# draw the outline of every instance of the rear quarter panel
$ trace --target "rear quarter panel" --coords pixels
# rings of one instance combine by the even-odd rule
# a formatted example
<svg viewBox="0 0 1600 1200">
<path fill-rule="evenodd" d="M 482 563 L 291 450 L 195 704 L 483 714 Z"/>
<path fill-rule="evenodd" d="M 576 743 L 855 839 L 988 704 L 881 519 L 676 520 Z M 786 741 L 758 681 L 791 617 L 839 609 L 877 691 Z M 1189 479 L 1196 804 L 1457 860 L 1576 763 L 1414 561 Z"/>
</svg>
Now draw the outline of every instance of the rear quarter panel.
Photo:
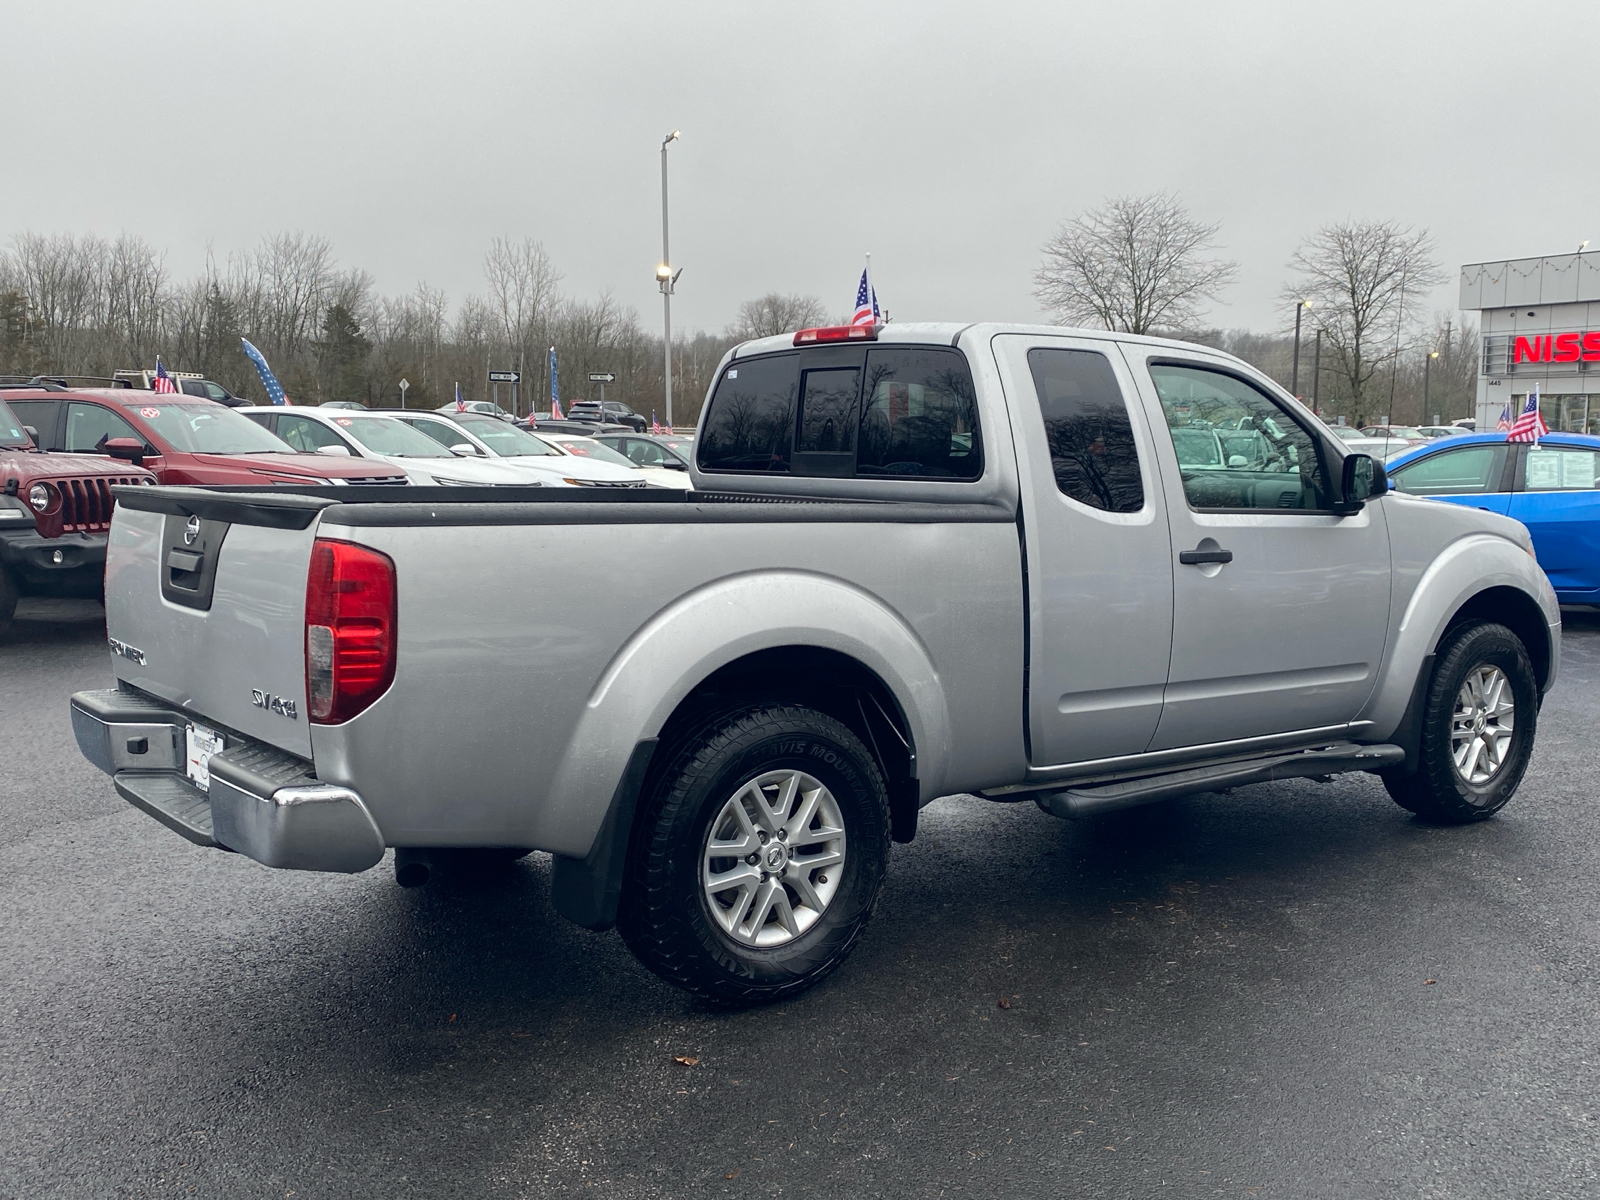
<svg viewBox="0 0 1600 1200">
<path fill-rule="evenodd" d="M 523 845 L 579 856 L 587 851 L 636 741 L 655 735 L 678 702 L 714 669 L 750 651 L 781 645 L 823 645 L 854 654 L 882 674 L 913 723 L 923 798 L 1022 776 L 1022 650 L 1020 561 L 1015 526 L 1008 523 L 894 524 L 648 524 L 344 529 L 324 519 L 321 534 L 365 543 L 395 559 L 399 582 L 399 658 L 394 686 L 351 723 L 311 730 L 318 775 L 360 790 L 390 845 Z"/>
</svg>

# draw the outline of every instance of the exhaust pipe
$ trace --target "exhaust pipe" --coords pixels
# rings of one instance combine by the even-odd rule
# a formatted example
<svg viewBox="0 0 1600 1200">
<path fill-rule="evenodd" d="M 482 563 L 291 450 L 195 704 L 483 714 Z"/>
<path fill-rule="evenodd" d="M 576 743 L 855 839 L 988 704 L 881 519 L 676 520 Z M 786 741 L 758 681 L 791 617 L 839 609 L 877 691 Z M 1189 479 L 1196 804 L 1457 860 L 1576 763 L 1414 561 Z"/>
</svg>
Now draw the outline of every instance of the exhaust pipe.
<svg viewBox="0 0 1600 1200">
<path fill-rule="evenodd" d="M 394 861 L 396 882 L 402 887 L 411 888 L 423 886 L 429 881 L 431 874 L 431 866 L 426 849 L 410 848 L 396 848 Z"/>
</svg>

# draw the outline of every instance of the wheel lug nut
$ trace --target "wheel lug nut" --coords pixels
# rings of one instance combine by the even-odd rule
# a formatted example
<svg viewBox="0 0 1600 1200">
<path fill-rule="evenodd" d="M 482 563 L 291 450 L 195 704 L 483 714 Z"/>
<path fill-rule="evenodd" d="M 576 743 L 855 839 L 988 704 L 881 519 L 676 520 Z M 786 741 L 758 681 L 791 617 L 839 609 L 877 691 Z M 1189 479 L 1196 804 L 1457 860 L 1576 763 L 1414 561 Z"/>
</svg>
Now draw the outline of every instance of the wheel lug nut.
<svg viewBox="0 0 1600 1200">
<path fill-rule="evenodd" d="M 758 837 L 761 843 L 764 844 L 769 840 L 769 835 L 764 831 L 758 831 Z"/>
<path fill-rule="evenodd" d="M 825 884 L 828 882 L 828 878 L 825 874 L 823 875 L 819 875 L 817 881 L 820 884 Z"/>
<path fill-rule="evenodd" d="M 751 853 L 746 858 L 746 862 L 750 865 L 755 865 L 759 860 L 759 856 L 755 853 Z"/>
<path fill-rule="evenodd" d="M 781 840 L 786 841 L 787 833 L 786 829 L 780 829 L 777 836 Z"/>
<path fill-rule="evenodd" d="M 767 882 L 769 878 L 768 872 L 762 871 L 760 876 L 761 882 Z"/>
</svg>

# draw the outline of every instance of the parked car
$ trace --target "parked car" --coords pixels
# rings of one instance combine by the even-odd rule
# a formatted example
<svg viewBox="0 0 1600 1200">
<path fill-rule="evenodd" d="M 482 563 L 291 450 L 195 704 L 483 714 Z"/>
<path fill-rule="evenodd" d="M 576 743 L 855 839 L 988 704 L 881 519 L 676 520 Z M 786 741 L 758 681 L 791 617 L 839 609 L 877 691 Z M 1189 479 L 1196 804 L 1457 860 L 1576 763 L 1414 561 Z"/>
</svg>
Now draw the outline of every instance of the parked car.
<svg viewBox="0 0 1600 1200">
<path fill-rule="evenodd" d="M 1504 433 L 1483 434 L 1465 433 L 1444 443 L 1433 442 L 1396 457 L 1390 464 L 1391 479 L 1398 491 L 1506 515 L 1522 523 L 1531 533 L 1534 551 L 1562 604 L 1600 604 L 1600 437 L 1573 433 L 1551 433 L 1534 444 L 1508 442 Z"/>
<path fill-rule="evenodd" d="M 567 418 L 574 420 L 590 420 L 598 424 L 613 424 L 622 425 L 639 432 L 644 432 L 648 427 L 647 420 L 624 403 L 615 401 L 577 400 L 566 409 Z"/>
<path fill-rule="evenodd" d="M 681 438 L 669 441 L 665 438 L 642 434 L 601 433 L 592 439 L 622 455 L 637 466 L 685 471 L 689 469 L 691 446 Z"/>
<path fill-rule="evenodd" d="M 1351 426 L 1330 426 L 1331 432 L 1342 441 L 1350 452 L 1364 453 L 1383 460 L 1410 449 L 1418 443 L 1409 440 L 1394 437 L 1370 436 Z"/>
<path fill-rule="evenodd" d="M 1469 431 L 1476 431 L 1476 418 L 1462 418 L 1452 422 L 1453 426 L 1459 427 Z"/>
<path fill-rule="evenodd" d="M 281 406 L 259 406 L 241 410 L 244 416 L 270 430 L 294 449 L 311 454 L 344 456 L 399 467 L 411 484 L 455 486 L 539 486 L 522 472 L 509 467 L 459 455 L 389 414 Z"/>
<path fill-rule="evenodd" d="M 184 372 L 169 372 L 169 376 L 178 387 L 180 394 L 206 399 L 232 407 L 244 407 L 254 403 L 248 399 L 237 396 L 222 384 L 201 377 L 198 373 Z M 125 370 L 114 373 L 118 385 L 151 392 L 156 376 L 155 370 Z"/>
<path fill-rule="evenodd" d="M 330 409 L 350 411 L 367 411 L 367 406 L 355 401 L 326 401 L 315 407 Z"/>
<path fill-rule="evenodd" d="M 514 423 L 520 428 L 524 428 L 536 433 L 543 434 L 560 432 L 589 436 L 602 432 L 632 432 L 631 426 L 564 419 L 556 420 L 544 415 L 535 414 L 532 418 L 519 419 Z"/>
<path fill-rule="evenodd" d="M 162 484 L 218 485 L 347 483 L 352 484 L 402 483 L 405 477 L 385 464 L 347 462 L 299 453 L 236 410 L 194 397 L 117 389 L 7 391 L 5 398 L 19 418 L 39 432 L 36 440 L 45 450 L 71 453 L 106 454 L 149 469 Z"/>
<path fill-rule="evenodd" d="M 469 453 L 528 472 L 534 480 L 553 487 L 645 487 L 649 485 L 638 473 L 613 464 L 571 455 L 514 424 L 481 414 L 441 414 L 391 410 L 391 414 L 442 445 L 459 453 Z"/>
<path fill-rule="evenodd" d="M 509 421 L 515 419 L 513 414 L 502 408 L 496 403 L 492 401 L 465 401 L 463 407 L 459 409 L 455 402 L 440 406 L 434 411 L 447 414 L 454 414 L 458 412 L 470 412 L 490 415 Z"/>
<path fill-rule="evenodd" d="M 1363 436 L 1405 440 L 1414 444 L 1428 440 L 1428 436 L 1418 427 L 1392 425 L 1388 426 L 1373 426 L 1363 427 L 1360 431 Z"/>
<path fill-rule="evenodd" d="M 1428 440 L 1435 440 L 1439 438 L 1457 436 L 1470 431 L 1460 426 L 1454 425 L 1433 425 L 1416 427 Z"/>
<path fill-rule="evenodd" d="M 9 628 L 18 599 L 25 596 L 101 596 L 107 536 L 115 502 L 111 492 L 112 486 L 155 484 L 152 472 L 104 458 L 39 452 L 27 430 L 4 401 L 0 400 L 0 555 L 0 633 Z"/>
<path fill-rule="evenodd" d="M 117 688 L 75 695 L 70 712 L 81 749 L 130 800 L 194 841 L 278 868 L 360 872 L 394 847 L 398 881 L 422 883 L 434 848 L 553 852 L 551 892 L 557 911 L 593 929 L 617 924 L 631 950 L 663 979 L 722 1004 L 773 1001 L 798 993 L 835 969 L 863 933 L 885 877 L 891 839 L 911 840 L 921 805 L 958 793 L 1035 803 L 1069 818 L 1274 779 L 1376 771 L 1398 804 L 1437 822 L 1481 821 L 1512 799 L 1534 750 L 1540 700 L 1558 676 L 1561 614 L 1523 526 L 1501 515 L 1389 493 L 1382 463 L 1353 453 L 1267 376 L 1222 351 L 1146 337 L 1026 326 L 904 323 L 766 338 L 734 347 L 716 368 L 691 471 L 698 493 L 578 491 L 491 504 L 327 488 L 317 496 L 134 488 L 117 512 L 107 610 Z M 251 551 L 221 558 L 212 594 L 174 603 L 162 591 L 174 534 L 189 518 L 221 523 Z M 1248 415 L 1269 446 L 1263 462 L 1195 472 L 1172 433 L 1180 412 L 1223 430 Z M 152 732 L 141 754 L 127 747 L 129 725 Z"/>
<path fill-rule="evenodd" d="M 692 487 L 688 474 L 683 471 L 639 464 L 592 438 L 568 433 L 545 434 L 543 439 L 566 453 L 586 460 L 629 468 L 653 486 L 686 490 Z"/>
</svg>

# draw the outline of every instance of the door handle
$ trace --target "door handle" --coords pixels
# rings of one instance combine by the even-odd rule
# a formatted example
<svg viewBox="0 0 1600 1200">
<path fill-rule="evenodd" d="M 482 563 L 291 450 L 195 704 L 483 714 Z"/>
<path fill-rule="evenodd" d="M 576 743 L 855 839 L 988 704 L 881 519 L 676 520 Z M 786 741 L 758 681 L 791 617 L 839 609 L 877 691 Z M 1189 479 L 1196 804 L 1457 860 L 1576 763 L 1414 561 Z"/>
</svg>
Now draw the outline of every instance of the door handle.
<svg viewBox="0 0 1600 1200">
<path fill-rule="evenodd" d="M 1184 565 L 1224 564 L 1233 561 L 1233 553 L 1228 550 L 1218 549 L 1216 550 L 1193 550 L 1179 552 L 1179 562 Z"/>
</svg>

